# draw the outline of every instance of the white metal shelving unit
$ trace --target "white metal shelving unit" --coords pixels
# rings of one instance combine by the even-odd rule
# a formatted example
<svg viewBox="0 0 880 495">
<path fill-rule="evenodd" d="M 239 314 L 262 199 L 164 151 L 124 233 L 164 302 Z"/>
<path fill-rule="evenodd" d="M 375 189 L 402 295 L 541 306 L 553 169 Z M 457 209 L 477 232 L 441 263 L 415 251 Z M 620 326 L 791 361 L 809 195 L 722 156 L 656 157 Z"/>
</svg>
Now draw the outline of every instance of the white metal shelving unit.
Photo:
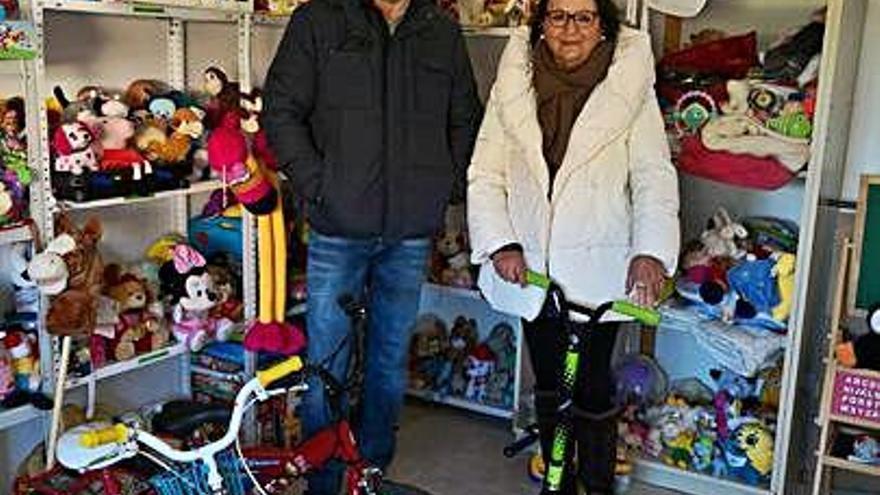
<svg viewBox="0 0 880 495">
<path fill-rule="evenodd" d="M 46 74 L 46 53 L 57 40 L 45 28 L 45 18 L 59 12 L 72 14 L 151 19 L 165 24 L 165 81 L 176 89 L 186 89 L 187 49 L 187 24 L 194 22 L 218 23 L 237 26 L 238 65 L 237 70 L 243 90 L 249 89 L 249 42 L 251 3 L 229 0 L 153 0 L 149 2 L 60 0 L 32 0 L 33 17 L 37 33 L 39 54 L 33 65 L 33 85 L 35 95 L 48 95 L 50 86 Z M 145 197 L 108 199 L 79 203 L 55 200 L 51 192 L 49 141 L 45 101 L 40 97 L 34 99 L 35 115 L 29 122 L 39 123 L 30 135 L 35 146 L 33 167 L 39 171 L 38 190 L 41 201 L 35 204 L 33 216 L 45 240 L 54 236 L 54 215 L 63 210 L 108 212 L 116 208 L 162 208 L 163 214 L 143 220 L 159 224 L 159 228 L 186 234 L 190 217 L 190 198 L 223 187 L 217 180 L 195 183 L 186 189 L 160 192 Z M 188 352 L 182 344 L 173 345 L 123 362 L 110 364 L 83 377 L 69 377 L 64 388 L 70 390 L 86 387 L 89 399 L 95 396 L 98 382 L 123 375 L 173 363 L 177 378 L 163 382 L 172 386 L 178 395 L 190 394 Z M 254 230 L 252 218 L 244 216 L 243 281 L 246 316 L 251 317 L 255 313 L 256 289 Z M 53 351 L 44 353 L 44 370 L 48 370 L 47 387 L 53 388 L 58 357 L 58 344 L 43 331 L 42 340 L 46 349 Z M 131 79 L 151 76 L 147 71 L 131 75 Z"/>
<path fill-rule="evenodd" d="M 792 483 L 792 474 L 803 468 L 803 459 L 795 449 L 802 439 L 794 437 L 796 401 L 805 399 L 797 394 L 801 360 L 803 336 L 814 323 L 807 315 L 817 318 L 820 304 L 811 304 L 820 289 L 810 280 L 825 280 L 814 275 L 828 268 L 821 266 L 820 255 L 814 248 L 819 203 L 823 198 L 839 198 L 857 65 L 852 53 L 857 53 L 864 24 L 866 5 L 865 0 L 829 0 L 819 82 L 818 98 L 811 149 L 811 160 L 807 171 L 778 192 L 764 193 L 724 186 L 689 177 L 682 177 L 683 210 L 685 229 L 705 220 L 692 218 L 696 214 L 706 216 L 716 205 L 725 204 L 736 216 L 758 214 L 791 216 L 799 222 L 800 234 L 797 255 L 796 288 L 786 341 L 779 410 L 777 419 L 774 469 L 769 489 L 754 487 L 697 473 L 681 471 L 653 461 L 643 461 L 637 466 L 636 477 L 647 483 L 694 494 L 741 495 L 780 495 L 797 492 L 798 487 Z M 753 29 L 744 8 L 738 9 L 735 1 L 716 5 L 727 16 L 723 20 L 724 28 L 736 25 L 732 32 L 742 32 Z M 814 2 L 804 3 L 802 14 L 790 20 L 792 24 L 804 23 Z M 692 20 L 683 20 L 685 28 Z M 717 15 L 712 21 L 721 22 Z"/>
</svg>

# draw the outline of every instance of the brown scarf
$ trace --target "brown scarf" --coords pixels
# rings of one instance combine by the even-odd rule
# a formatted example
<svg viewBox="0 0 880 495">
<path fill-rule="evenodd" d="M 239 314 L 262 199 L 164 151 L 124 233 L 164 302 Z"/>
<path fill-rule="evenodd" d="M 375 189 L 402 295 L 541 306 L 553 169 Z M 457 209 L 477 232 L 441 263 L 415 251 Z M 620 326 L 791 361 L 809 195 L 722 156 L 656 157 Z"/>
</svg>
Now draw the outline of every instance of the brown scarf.
<svg viewBox="0 0 880 495">
<path fill-rule="evenodd" d="M 551 183 L 562 164 L 568 145 L 574 123 L 594 89 L 607 75 L 612 59 L 615 46 L 614 42 L 602 41 L 596 46 L 586 61 L 581 66 L 569 71 L 559 68 L 545 42 L 541 41 L 536 47 L 533 54 L 534 67 L 533 82 L 536 93 L 538 117 L 543 137 L 543 152 L 550 171 Z"/>
</svg>

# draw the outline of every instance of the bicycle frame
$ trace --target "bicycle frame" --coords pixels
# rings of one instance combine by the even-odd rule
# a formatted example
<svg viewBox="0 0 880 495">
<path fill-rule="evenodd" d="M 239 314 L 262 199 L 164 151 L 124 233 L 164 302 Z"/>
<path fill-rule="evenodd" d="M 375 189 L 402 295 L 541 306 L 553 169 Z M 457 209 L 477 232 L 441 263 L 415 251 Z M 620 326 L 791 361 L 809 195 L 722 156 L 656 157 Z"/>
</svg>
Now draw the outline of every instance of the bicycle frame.
<svg viewBox="0 0 880 495">
<path fill-rule="evenodd" d="M 194 449 L 185 451 L 175 449 L 158 437 L 139 428 L 121 424 L 114 425 L 107 428 L 97 428 L 86 426 L 74 428 L 61 437 L 58 446 L 58 460 L 66 467 L 83 472 L 101 469 L 138 454 L 142 444 L 168 460 L 186 464 L 202 462 L 207 470 L 207 484 L 214 493 L 223 493 L 223 480 L 216 461 L 216 455 L 232 446 L 237 440 L 243 417 L 253 400 L 262 401 L 280 393 L 285 393 L 285 389 L 265 390 L 268 384 L 302 368 L 302 362 L 299 357 L 293 357 L 257 375 L 243 386 L 236 397 L 228 429 L 222 438 Z M 292 389 L 305 390 L 306 385 L 297 385 Z"/>
</svg>

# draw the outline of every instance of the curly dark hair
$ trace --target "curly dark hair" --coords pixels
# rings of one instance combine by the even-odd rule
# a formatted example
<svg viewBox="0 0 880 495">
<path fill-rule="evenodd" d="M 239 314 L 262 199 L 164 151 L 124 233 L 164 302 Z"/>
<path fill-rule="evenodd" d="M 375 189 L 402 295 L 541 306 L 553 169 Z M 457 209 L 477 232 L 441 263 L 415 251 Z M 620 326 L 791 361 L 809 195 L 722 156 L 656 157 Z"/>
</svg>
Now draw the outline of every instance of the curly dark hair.
<svg viewBox="0 0 880 495">
<path fill-rule="evenodd" d="M 598 11 L 600 24 L 603 33 L 607 40 L 611 41 L 615 41 L 620 30 L 620 11 L 613 0 L 594 0 Z M 530 26 L 530 37 L 532 46 L 536 45 L 540 39 L 543 29 L 543 24 L 548 10 L 549 0 L 539 0 L 533 17 Z"/>
</svg>

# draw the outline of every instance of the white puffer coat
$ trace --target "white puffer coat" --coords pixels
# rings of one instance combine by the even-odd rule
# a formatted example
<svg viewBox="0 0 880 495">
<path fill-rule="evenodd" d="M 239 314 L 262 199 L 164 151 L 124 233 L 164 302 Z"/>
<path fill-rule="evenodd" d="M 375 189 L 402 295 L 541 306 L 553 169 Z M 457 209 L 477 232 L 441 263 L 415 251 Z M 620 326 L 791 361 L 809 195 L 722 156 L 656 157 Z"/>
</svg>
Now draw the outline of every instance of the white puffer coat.
<svg viewBox="0 0 880 495">
<path fill-rule="evenodd" d="M 494 251 L 510 243 L 521 243 L 529 268 L 548 274 L 559 283 L 571 300 L 586 304 L 596 304 L 625 296 L 625 281 L 630 260 L 641 253 L 661 260 L 670 274 L 675 271 L 679 247 L 679 204 L 677 175 L 670 159 L 662 118 L 654 92 L 654 62 L 648 34 L 625 27 L 621 30 L 613 60 L 606 79 L 596 87 L 574 124 L 566 154 L 550 191 L 549 171 L 542 152 L 542 135 L 537 116 L 527 27 L 513 33 L 503 54 L 468 173 L 468 212 L 473 262 L 492 270 L 489 258 Z M 502 295 L 484 290 L 490 303 L 510 306 L 510 301 L 492 301 Z M 524 308 L 522 314 L 536 314 L 538 308 Z"/>
</svg>

